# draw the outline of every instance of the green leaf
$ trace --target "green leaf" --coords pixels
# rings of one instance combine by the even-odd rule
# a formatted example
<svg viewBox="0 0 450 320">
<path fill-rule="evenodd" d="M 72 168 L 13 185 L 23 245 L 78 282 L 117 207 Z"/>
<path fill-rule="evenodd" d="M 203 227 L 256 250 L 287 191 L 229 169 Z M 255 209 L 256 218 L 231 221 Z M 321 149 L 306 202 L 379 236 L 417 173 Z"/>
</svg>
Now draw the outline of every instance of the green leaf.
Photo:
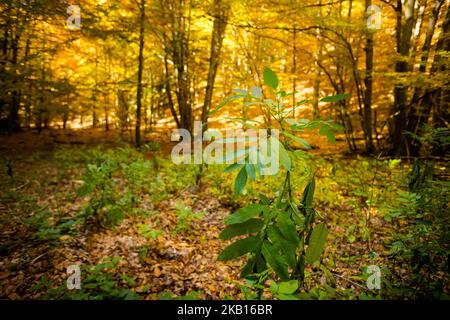
<svg viewBox="0 0 450 320">
<path fill-rule="evenodd" d="M 230 225 L 223 230 L 220 234 L 219 236 L 220 238 L 225 240 L 230 239 L 237 236 L 251 233 L 255 233 L 260 231 L 263 225 L 262 221 L 258 219 L 251 219 L 242 223 L 234 224 Z"/>
<path fill-rule="evenodd" d="M 249 259 L 247 263 L 242 269 L 240 276 L 240 278 L 244 278 L 248 275 L 252 273 L 253 273 L 254 270 L 256 265 L 256 259 L 257 258 L 253 257 Z"/>
<path fill-rule="evenodd" d="M 279 289 L 278 284 L 274 281 L 273 280 L 270 284 L 270 290 L 272 293 L 273 294 L 277 294 Z"/>
<path fill-rule="evenodd" d="M 296 106 L 300 106 L 308 103 L 313 102 L 313 100 L 309 100 L 305 99 L 303 100 L 302 100 L 296 103 Z"/>
<path fill-rule="evenodd" d="M 250 204 L 249 206 L 239 209 L 225 220 L 225 225 L 230 225 L 244 222 L 257 216 L 266 210 L 266 206 L 259 204 Z"/>
<path fill-rule="evenodd" d="M 279 299 L 282 300 L 302 300 L 300 296 L 298 295 L 300 294 L 284 294 L 280 293 L 278 296 Z"/>
<path fill-rule="evenodd" d="M 236 163 L 243 162 L 243 161 L 249 152 L 250 153 L 257 149 L 257 146 L 253 146 L 249 147 L 245 147 L 244 149 L 240 149 L 233 152 L 226 152 L 225 159 L 224 157 L 224 162 L 228 164 L 231 163 Z M 217 141 L 215 142 L 219 143 L 221 142 Z"/>
<path fill-rule="evenodd" d="M 224 170 L 225 173 L 228 173 L 241 168 L 242 166 L 243 168 L 243 164 L 235 163 L 233 164 L 232 164 L 226 168 Z"/>
<path fill-rule="evenodd" d="M 240 94 L 232 95 L 228 97 L 214 109 L 209 112 L 209 116 L 213 115 L 214 114 L 224 107 L 227 104 L 233 101 L 243 98 L 253 98 L 254 100 L 254 97 L 250 96 L 249 95 L 245 93 L 246 94 Z"/>
<path fill-rule="evenodd" d="M 242 167 L 238 174 L 236 178 L 235 185 L 235 192 L 237 195 L 241 194 L 247 182 L 247 172 L 245 168 L 246 167 Z"/>
<path fill-rule="evenodd" d="M 271 220 L 277 216 L 279 212 L 276 208 L 272 209 L 272 210 L 269 208 L 263 212 L 263 216 L 265 220 Z"/>
<path fill-rule="evenodd" d="M 265 195 L 261 193 L 259 193 L 259 197 L 262 204 L 266 205 L 270 205 L 271 202 L 269 198 Z"/>
<path fill-rule="evenodd" d="M 268 235 L 269 239 L 273 245 L 276 250 L 283 253 L 283 258 L 288 264 L 291 268 L 295 269 L 296 265 L 296 247 L 298 242 L 291 242 L 285 238 L 283 236 L 280 230 L 275 226 L 269 226 L 268 231 Z"/>
<path fill-rule="evenodd" d="M 309 122 L 306 127 L 310 130 L 314 130 L 318 128 L 322 125 L 322 121 L 315 120 L 310 122 Z"/>
<path fill-rule="evenodd" d="M 97 283 L 90 283 L 86 284 L 83 284 L 83 287 L 87 289 L 94 289 L 98 287 L 100 285 Z"/>
<path fill-rule="evenodd" d="M 325 224 L 319 224 L 314 227 L 309 240 L 309 244 L 306 251 L 306 263 L 312 264 L 319 259 L 324 249 L 324 245 L 325 245 L 328 234 L 327 228 Z"/>
<path fill-rule="evenodd" d="M 325 135 L 330 143 L 335 143 L 335 136 L 333 128 L 327 125 L 323 125 L 319 131 L 320 136 L 321 135 Z"/>
<path fill-rule="evenodd" d="M 230 245 L 224 249 L 218 258 L 218 260 L 222 261 L 234 259 L 239 257 L 249 252 L 256 250 L 258 246 L 260 241 L 259 237 L 256 236 L 252 236 L 247 238 L 239 240 Z"/>
<path fill-rule="evenodd" d="M 280 294 L 284 294 L 289 295 L 294 293 L 297 291 L 298 287 L 299 284 L 297 280 L 290 280 L 290 281 L 278 283 L 278 291 Z"/>
<path fill-rule="evenodd" d="M 276 273 L 283 281 L 287 281 L 289 278 L 288 270 L 287 265 L 283 260 L 282 258 L 275 249 L 269 242 L 264 242 L 262 246 L 262 253 L 267 262 L 272 268 Z"/>
<path fill-rule="evenodd" d="M 303 139 L 289 133 L 290 132 L 282 131 L 281 133 L 292 140 L 296 142 L 306 149 L 311 149 L 311 147 L 306 140 Z"/>
<path fill-rule="evenodd" d="M 334 131 L 337 132 L 344 132 L 344 127 L 342 125 L 335 123 L 334 123 L 331 125 Z"/>
<path fill-rule="evenodd" d="M 245 166 L 247 173 L 247 174 L 251 179 L 251 180 L 255 181 L 256 179 L 256 173 L 255 168 L 253 164 L 246 164 Z"/>
<path fill-rule="evenodd" d="M 335 134 L 333 131 L 334 130 L 327 130 L 325 134 L 326 134 L 327 138 L 330 143 L 335 144 L 336 141 Z"/>
<path fill-rule="evenodd" d="M 268 268 L 266 262 L 261 253 L 261 249 L 259 247 L 259 251 L 256 254 L 256 269 L 258 273 L 260 273 L 266 271 Z"/>
<path fill-rule="evenodd" d="M 280 143 L 280 149 L 279 147 L 280 153 L 281 161 L 283 165 L 286 169 L 286 170 L 290 171 L 291 169 L 291 160 L 289 155 L 287 151 L 284 147 L 282 143 Z"/>
<path fill-rule="evenodd" d="M 286 169 L 286 170 L 290 171 L 291 169 L 291 160 L 289 154 L 282 143 L 279 140 L 273 136 L 269 137 L 270 143 L 274 143 L 278 144 L 279 153 L 281 162 Z"/>
<path fill-rule="evenodd" d="M 310 209 L 312 208 L 313 199 L 315 190 L 315 178 L 314 178 L 310 181 L 312 182 L 309 182 L 304 191 L 303 197 L 303 201 L 302 202 L 304 207 Z"/>
<path fill-rule="evenodd" d="M 298 234 L 296 230 L 296 228 L 293 222 L 287 214 L 288 213 L 282 212 L 278 217 L 278 226 L 281 233 L 284 237 L 285 238 L 296 245 L 298 244 L 299 240 Z"/>
<path fill-rule="evenodd" d="M 296 204 L 291 202 L 291 207 L 289 211 L 290 213 L 291 211 L 292 218 L 296 225 L 302 229 L 304 228 L 305 218 L 301 212 L 298 209 Z"/>
<path fill-rule="evenodd" d="M 340 94 L 336 95 L 327 97 L 321 99 L 320 102 L 329 102 L 327 103 L 333 102 L 337 102 L 343 100 L 345 100 L 351 97 L 351 94 Z"/>
<path fill-rule="evenodd" d="M 263 75 L 264 83 L 275 90 L 277 89 L 279 82 L 277 77 L 274 71 L 273 72 L 270 68 L 266 67 Z"/>
</svg>

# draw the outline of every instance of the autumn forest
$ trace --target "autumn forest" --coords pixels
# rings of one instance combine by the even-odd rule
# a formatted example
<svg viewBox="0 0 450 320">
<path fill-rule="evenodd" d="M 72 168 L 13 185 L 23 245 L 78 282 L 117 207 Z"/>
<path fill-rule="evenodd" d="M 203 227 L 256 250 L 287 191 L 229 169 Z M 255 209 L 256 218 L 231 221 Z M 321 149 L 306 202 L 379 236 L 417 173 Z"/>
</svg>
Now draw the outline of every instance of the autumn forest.
<svg viewBox="0 0 450 320">
<path fill-rule="evenodd" d="M 450 296 L 450 197 L 450 81 L 450 2 L 445 0 L 187 0 L 0 0 L 0 299 L 149 300 L 447 300 Z"/>
</svg>

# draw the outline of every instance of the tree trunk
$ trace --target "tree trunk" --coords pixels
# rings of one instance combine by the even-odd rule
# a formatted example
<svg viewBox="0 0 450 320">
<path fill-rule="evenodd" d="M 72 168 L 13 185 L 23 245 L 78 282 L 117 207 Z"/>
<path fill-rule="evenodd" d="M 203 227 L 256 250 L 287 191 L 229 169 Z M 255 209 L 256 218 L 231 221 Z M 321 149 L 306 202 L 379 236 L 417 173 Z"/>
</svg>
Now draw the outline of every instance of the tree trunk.
<svg viewBox="0 0 450 320">
<path fill-rule="evenodd" d="M 154 92 L 154 78 L 153 74 L 150 75 L 151 81 L 151 88 L 150 92 L 151 94 L 150 101 L 150 105 L 149 124 L 149 128 L 151 132 L 153 130 L 153 126 L 154 108 L 155 99 L 154 98 L 155 93 Z"/>
<path fill-rule="evenodd" d="M 180 124 L 181 128 L 185 129 L 192 133 L 192 108 L 190 100 L 190 90 L 189 67 L 188 61 L 189 55 L 189 26 L 188 25 L 190 17 L 190 10 L 188 16 L 188 21 L 186 21 L 185 13 L 184 11 L 186 4 L 184 0 L 180 0 L 175 6 L 175 10 L 172 11 L 173 16 L 174 26 L 172 33 L 173 37 L 172 42 L 174 67 L 176 68 L 177 89 L 176 94 L 178 103 L 180 118 Z"/>
<path fill-rule="evenodd" d="M 445 0 L 435 0 L 432 10 L 432 13 L 429 19 L 425 40 L 421 52 L 421 62 L 419 68 L 419 72 L 423 74 L 425 73 L 430 52 L 432 40 L 439 15 L 440 10 Z M 421 101 L 420 96 L 425 92 L 419 86 L 415 86 L 414 93 L 411 102 L 411 106 L 408 111 L 407 126 L 407 131 L 413 133 L 417 134 L 422 126 L 424 120 L 422 116 L 424 112 L 423 107 L 423 101 Z M 410 147 L 410 154 L 416 156 L 418 155 L 420 145 L 417 140 L 416 140 L 411 137 L 406 137 L 407 142 Z"/>
<path fill-rule="evenodd" d="M 177 128 L 181 128 L 181 126 L 179 118 L 175 109 L 174 102 L 172 96 L 170 81 L 169 69 L 168 64 L 168 56 L 167 49 L 166 47 L 166 52 L 164 57 L 165 77 L 165 88 L 169 106 L 172 115 L 176 123 Z"/>
<path fill-rule="evenodd" d="M 396 156 L 405 156 L 408 152 L 404 135 L 405 125 L 406 102 L 407 98 L 407 85 L 399 83 L 395 85 L 394 92 L 394 105 L 391 112 L 391 116 L 393 117 L 391 138 L 392 144 L 392 154 Z M 401 17 L 400 20 L 400 25 L 397 23 L 398 46 L 397 51 L 400 56 L 400 60 L 396 62 L 395 72 L 399 74 L 406 73 L 409 71 L 409 66 L 408 61 L 411 43 L 411 37 L 414 25 L 414 10 L 415 0 L 406 0 L 404 6 L 404 23 L 401 23 Z M 403 12 L 401 1 L 398 1 L 397 6 L 397 13 L 401 16 Z"/>
<path fill-rule="evenodd" d="M 320 66 L 322 59 L 323 45 L 323 41 L 321 32 L 322 32 L 320 28 L 317 28 L 316 33 L 316 37 L 317 47 L 315 55 L 315 77 L 313 89 L 313 119 L 318 118 L 320 115 L 319 107 L 320 85 L 321 70 Z M 317 4 L 319 8 L 318 7 L 319 12 L 318 16 L 320 20 L 322 17 L 322 11 L 321 7 L 322 1 L 318 0 Z"/>
<path fill-rule="evenodd" d="M 21 96 L 20 83 L 18 77 L 18 73 L 14 72 L 12 83 L 12 97 L 10 113 L 10 117 L 11 129 L 14 131 L 20 131 L 20 125 L 19 112 Z M 20 35 L 16 29 L 16 33 L 12 40 L 12 65 L 15 71 L 18 67 L 18 61 L 19 45 Z"/>
<path fill-rule="evenodd" d="M 229 6 L 221 1 L 223 0 L 214 0 L 214 21 L 211 42 L 211 50 L 210 55 L 208 75 L 206 88 L 204 102 L 203 104 L 201 118 L 203 126 L 203 131 L 207 131 L 208 122 L 208 118 L 212 101 L 214 85 L 218 67 L 222 45 L 227 24 L 229 12 Z"/>
<path fill-rule="evenodd" d="M 24 124 L 26 128 L 29 128 L 31 123 L 31 115 L 32 93 L 32 81 L 28 81 L 27 91 L 25 105 L 24 103 L 25 111 L 25 122 Z M 29 65 L 28 58 L 30 53 L 31 39 L 31 35 L 29 34 L 26 41 L 25 52 L 24 60 L 25 62 L 25 67 L 29 69 Z"/>
<path fill-rule="evenodd" d="M 136 117 L 135 142 L 137 147 L 140 147 L 141 143 L 141 136 L 140 132 L 141 128 L 141 120 L 142 98 L 142 93 L 143 89 L 142 86 L 143 64 L 144 35 L 145 19 L 145 0 L 141 0 L 140 7 L 140 25 L 139 48 L 139 62 L 138 71 L 137 94 L 137 100 Z"/>
<path fill-rule="evenodd" d="M 372 85 L 373 63 L 373 31 L 366 25 L 366 45 L 365 49 L 366 55 L 366 72 L 364 81 L 365 85 L 364 102 L 364 124 L 365 128 L 364 132 L 365 138 L 366 153 L 370 155 L 374 151 L 372 135 Z M 365 0 L 365 9 L 369 8 L 372 4 L 372 0 Z"/>
<path fill-rule="evenodd" d="M 422 102 L 424 112 L 419 119 L 419 123 L 427 123 L 432 108 L 434 107 L 433 123 L 435 127 L 449 127 L 450 118 L 449 117 L 450 109 L 449 104 L 450 102 L 448 85 L 448 78 L 445 84 L 434 89 L 432 88 L 427 90 L 424 98 Z M 439 39 L 436 45 L 436 52 L 431 72 L 432 75 L 437 73 L 442 74 L 448 73 L 447 64 L 448 59 L 444 53 L 444 55 L 439 51 L 450 51 L 450 9 L 448 8 L 445 17 Z"/>
</svg>

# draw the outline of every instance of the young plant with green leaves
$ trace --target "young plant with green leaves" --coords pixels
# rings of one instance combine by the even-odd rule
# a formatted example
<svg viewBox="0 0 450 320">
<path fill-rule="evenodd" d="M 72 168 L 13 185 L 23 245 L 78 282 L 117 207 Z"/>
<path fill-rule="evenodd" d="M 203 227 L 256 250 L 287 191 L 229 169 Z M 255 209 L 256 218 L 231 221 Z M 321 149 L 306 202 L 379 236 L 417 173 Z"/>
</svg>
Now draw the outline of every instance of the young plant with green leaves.
<svg viewBox="0 0 450 320">
<path fill-rule="evenodd" d="M 120 272 L 120 257 L 106 257 L 101 263 L 93 266 L 89 265 L 81 265 L 81 273 L 82 277 L 80 290 L 69 290 L 65 282 L 58 287 L 53 287 L 53 283 L 44 277 L 42 281 L 34 286 L 32 290 L 37 291 L 45 290 L 46 294 L 42 297 L 43 299 L 72 300 L 116 300 L 120 299 L 129 300 L 138 300 L 142 298 L 133 291 L 135 284 L 135 278 L 131 277 L 126 274 Z"/>
<path fill-rule="evenodd" d="M 145 224 L 139 224 L 138 226 L 140 234 L 141 234 L 146 238 L 149 240 L 153 241 L 155 240 L 163 234 L 163 231 L 157 229 L 153 229 L 149 226 Z"/>
<path fill-rule="evenodd" d="M 427 160 L 416 159 L 408 178 L 408 184 L 404 184 L 402 189 L 397 189 L 397 196 L 382 208 L 385 214 L 383 218 L 395 227 L 391 232 L 391 239 L 385 242 L 390 249 L 388 257 L 392 262 L 405 268 L 407 276 L 399 277 L 393 281 L 394 290 L 389 290 L 390 297 L 395 298 L 426 299 L 449 299 L 446 289 L 449 282 L 448 268 L 450 264 L 450 251 L 449 247 L 450 237 L 450 220 L 449 209 L 450 183 L 445 177 L 441 178 L 437 172 L 442 171 L 448 171 L 448 165 Z"/>
<path fill-rule="evenodd" d="M 119 198 L 117 194 L 115 181 L 113 179 L 113 174 L 118 168 L 117 162 L 108 154 L 98 154 L 93 163 L 88 164 L 86 172 L 83 178 L 84 184 L 78 191 L 79 196 L 89 196 L 89 203 L 82 209 L 81 217 L 86 220 L 93 219 L 95 223 L 103 227 L 115 225 L 119 223 L 123 219 L 124 215 L 118 203 Z"/>
<path fill-rule="evenodd" d="M 198 220 L 204 217 L 205 213 L 203 212 L 194 213 L 191 208 L 185 205 L 182 201 L 178 201 L 175 207 L 175 211 L 177 216 L 177 225 L 174 231 L 176 233 L 189 233 L 192 227 L 192 223 L 196 220 Z"/>
<path fill-rule="evenodd" d="M 85 221 L 92 220 L 97 226 L 108 227 L 112 227 L 119 224 L 128 214 L 144 213 L 139 208 L 140 201 L 145 193 L 149 191 L 147 185 L 150 184 L 148 178 L 151 172 L 151 163 L 144 159 L 143 155 L 130 148 L 121 148 L 116 152 L 96 150 L 91 157 L 90 161 L 87 165 L 86 172 L 83 177 L 83 184 L 78 190 L 78 196 L 89 197 L 89 200 L 78 217 Z"/>
<path fill-rule="evenodd" d="M 125 196 L 131 207 L 134 207 L 139 201 L 140 196 L 143 191 L 148 183 L 148 178 L 150 175 L 150 161 L 139 158 L 133 162 L 129 164 L 123 163 L 121 165 L 125 177 L 128 183 L 127 186 L 126 194 Z"/>
<path fill-rule="evenodd" d="M 264 98 L 261 87 L 253 87 L 250 93 L 244 90 L 236 89 L 236 93 L 228 98 L 211 113 L 216 112 L 228 103 L 240 99 L 245 99 L 244 107 L 249 108 L 255 105 L 262 106 L 266 114 L 270 115 L 270 124 L 267 128 L 268 135 L 267 144 L 276 146 L 275 150 L 279 150 L 279 159 L 285 170 L 277 172 L 284 175 L 284 181 L 273 200 L 261 193 L 259 203 L 253 203 L 236 211 L 225 220 L 226 227 L 219 236 L 225 240 L 241 237 L 220 253 L 219 260 L 228 260 L 247 255 L 247 264 L 242 268 L 241 277 L 251 279 L 261 299 L 265 281 L 273 277 L 289 284 L 279 284 L 280 289 L 286 286 L 293 290 L 279 291 L 293 299 L 304 286 L 305 276 L 305 267 L 318 262 L 324 250 L 328 232 L 325 223 L 318 221 L 319 214 L 313 207 L 315 184 L 314 175 L 308 182 L 301 198 L 297 200 L 291 179 L 291 173 L 295 170 L 294 159 L 301 158 L 304 149 L 311 149 L 309 143 L 297 135 L 302 131 L 318 129 L 320 135 L 324 135 L 333 143 L 335 131 L 340 130 L 340 126 L 329 120 L 315 119 L 311 121 L 307 119 L 296 120 L 290 117 L 294 108 L 285 106 L 284 100 L 293 94 L 280 90 L 278 78 L 272 70 L 266 68 L 264 72 L 264 81 L 272 98 Z M 239 170 L 235 182 L 235 193 L 240 194 L 244 189 L 248 179 L 255 180 L 262 172 L 263 167 L 261 159 L 264 151 L 257 149 L 257 163 L 235 163 L 228 167 L 225 171 Z M 350 95 L 344 94 L 321 99 L 322 102 L 336 102 L 343 99 L 347 99 Z M 241 118 L 237 120 L 247 127 L 255 129 L 254 124 L 264 125 L 254 120 Z M 237 155 L 244 153 L 244 157 L 249 161 L 251 148 L 245 148 L 245 150 L 236 150 Z M 272 134 L 276 128 L 280 132 L 279 138 Z M 310 102 L 305 100 L 298 103 L 297 106 Z M 242 235 L 249 235 L 243 239 Z"/>
</svg>

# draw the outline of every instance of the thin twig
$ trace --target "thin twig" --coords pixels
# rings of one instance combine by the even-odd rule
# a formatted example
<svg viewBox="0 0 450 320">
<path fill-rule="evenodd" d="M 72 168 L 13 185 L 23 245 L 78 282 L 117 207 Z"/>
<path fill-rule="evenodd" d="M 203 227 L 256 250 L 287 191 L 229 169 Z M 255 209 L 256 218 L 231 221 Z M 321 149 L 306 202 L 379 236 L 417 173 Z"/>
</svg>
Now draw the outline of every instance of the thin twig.
<svg viewBox="0 0 450 320">
<path fill-rule="evenodd" d="M 337 277 L 341 279 L 349 282 L 354 285 L 355 285 L 365 290 L 367 290 L 369 289 L 355 282 L 340 275 L 336 273 L 331 272 L 331 274 L 332 274 Z"/>
<path fill-rule="evenodd" d="M 20 186 L 16 188 L 15 189 L 14 191 L 16 192 L 20 190 L 30 183 L 30 181 L 28 181 L 26 182 Z"/>
<path fill-rule="evenodd" d="M 30 263 L 31 264 L 33 264 L 38 260 L 50 252 L 48 251 L 47 251 L 42 254 L 33 259 Z"/>
</svg>

